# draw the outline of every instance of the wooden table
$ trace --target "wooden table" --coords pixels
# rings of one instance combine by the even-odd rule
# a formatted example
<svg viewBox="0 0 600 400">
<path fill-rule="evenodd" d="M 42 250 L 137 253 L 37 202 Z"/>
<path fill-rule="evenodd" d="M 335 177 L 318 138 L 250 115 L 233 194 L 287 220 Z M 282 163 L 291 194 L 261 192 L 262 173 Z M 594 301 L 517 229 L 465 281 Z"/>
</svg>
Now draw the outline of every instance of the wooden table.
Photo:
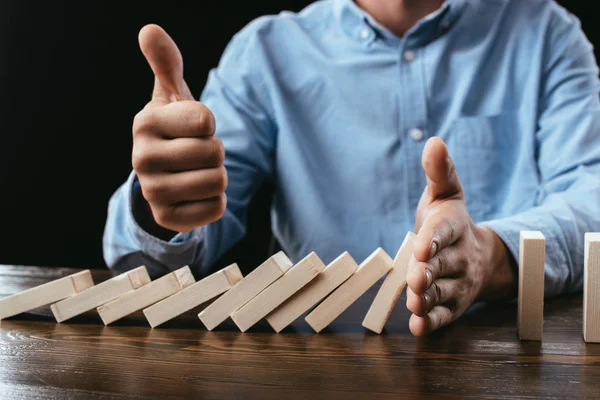
<svg viewBox="0 0 600 400">
<path fill-rule="evenodd" d="M 48 307 L 0 321 L 0 398 L 173 398 L 308 399 L 341 398 L 345 399 L 402 398 L 600 398 L 600 345 L 584 343 L 582 339 L 582 294 L 571 295 L 547 301 L 545 307 L 544 338 L 542 342 L 520 342 L 516 335 L 516 304 L 477 305 L 450 327 L 424 338 L 413 338 L 408 329 L 408 314 L 404 298 L 399 302 L 383 335 L 370 334 L 360 325 L 375 293 L 374 287 L 325 331 L 315 335 L 302 319 L 278 335 L 264 322 L 241 334 L 230 320 L 213 332 L 206 331 L 194 310 L 156 329 L 150 329 L 141 312 L 106 327 L 94 311 L 60 324 L 55 323 Z M 10 295 L 71 273 L 76 270 L 0 265 L 0 296 Z M 92 271 L 97 283 L 111 276 L 107 270 Z"/>
</svg>

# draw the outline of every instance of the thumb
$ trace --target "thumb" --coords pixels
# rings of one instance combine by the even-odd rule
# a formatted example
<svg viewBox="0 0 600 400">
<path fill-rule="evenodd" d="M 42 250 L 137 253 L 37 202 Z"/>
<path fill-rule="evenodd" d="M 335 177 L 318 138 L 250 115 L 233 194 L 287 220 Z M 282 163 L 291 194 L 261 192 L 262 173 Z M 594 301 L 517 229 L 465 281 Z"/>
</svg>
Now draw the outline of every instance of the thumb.
<svg viewBox="0 0 600 400">
<path fill-rule="evenodd" d="M 453 162 L 448 153 L 448 150 L 443 140 L 437 137 L 433 137 L 429 139 L 424 148 L 422 156 L 422 165 L 425 172 L 427 183 L 426 194 L 425 196 L 429 197 L 429 202 L 449 198 L 464 198 L 464 192 L 458 176 Z"/>
<path fill-rule="evenodd" d="M 159 26 L 154 24 L 150 24 L 145 26 L 140 30 L 138 38 L 140 48 L 151 68 L 155 76 L 155 81 L 152 99 L 167 103 L 183 100 L 195 100 L 183 78 L 183 61 L 182 56 L 177 46 L 170 36 Z"/>
</svg>

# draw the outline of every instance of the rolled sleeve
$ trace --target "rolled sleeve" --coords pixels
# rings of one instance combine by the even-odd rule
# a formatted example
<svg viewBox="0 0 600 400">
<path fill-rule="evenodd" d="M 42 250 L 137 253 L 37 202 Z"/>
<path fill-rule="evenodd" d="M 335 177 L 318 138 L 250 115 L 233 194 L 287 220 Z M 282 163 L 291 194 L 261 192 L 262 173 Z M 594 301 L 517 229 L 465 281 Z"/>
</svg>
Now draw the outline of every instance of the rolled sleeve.
<svg viewBox="0 0 600 400">
<path fill-rule="evenodd" d="M 152 235 L 139 226 L 134 217 L 132 200 L 136 176 L 134 172 L 131 172 L 126 182 L 114 193 L 109 202 L 108 216 L 112 216 L 107 220 L 103 238 L 104 256 L 109 268 L 117 270 L 127 270 L 140 265 L 129 265 L 132 260 L 137 264 L 140 257 L 126 257 L 139 251 L 145 255 L 146 266 L 155 275 L 182 267 L 186 265 L 191 265 L 200 257 L 199 250 L 203 242 L 203 228 L 195 229 L 188 233 L 180 233 L 176 235 L 169 241 L 162 240 Z"/>
</svg>

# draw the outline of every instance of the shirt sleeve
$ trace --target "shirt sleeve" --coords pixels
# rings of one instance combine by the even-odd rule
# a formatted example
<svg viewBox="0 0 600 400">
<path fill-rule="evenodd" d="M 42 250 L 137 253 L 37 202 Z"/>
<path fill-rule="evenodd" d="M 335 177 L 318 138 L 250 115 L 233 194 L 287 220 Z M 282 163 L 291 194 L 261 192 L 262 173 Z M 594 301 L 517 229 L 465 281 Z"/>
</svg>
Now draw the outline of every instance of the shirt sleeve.
<svg viewBox="0 0 600 400">
<path fill-rule="evenodd" d="M 266 96 L 258 73 L 261 62 L 257 48 L 259 40 L 254 23 L 234 36 L 224 51 L 217 67 L 210 71 L 207 82 L 200 99 L 215 114 L 216 134 L 223 142 L 226 155 L 224 163 L 228 174 L 227 207 L 224 215 L 219 221 L 184 234 L 180 233 L 166 241 L 153 236 L 140 227 L 135 218 L 137 205 L 135 201 L 136 173 L 131 173 L 128 180 L 110 198 L 103 240 L 104 257 L 108 267 L 117 270 L 128 270 L 143 263 L 157 274 L 189 265 L 196 274 L 205 275 L 214 262 L 245 235 L 247 208 L 252 197 L 261 184 L 270 176 L 273 168 L 274 129 L 269 116 Z"/>
<path fill-rule="evenodd" d="M 576 17 L 561 15 L 551 26 L 546 48 L 545 69 L 541 84 L 540 107 L 536 137 L 537 164 L 542 187 L 535 207 L 517 215 L 483 223 L 495 231 L 504 241 L 514 257 L 518 260 L 520 230 L 540 230 L 546 238 L 545 291 L 546 297 L 582 289 L 583 277 L 584 236 L 585 232 L 600 231 L 600 111 L 598 69 L 592 46 L 585 36 Z"/>
</svg>

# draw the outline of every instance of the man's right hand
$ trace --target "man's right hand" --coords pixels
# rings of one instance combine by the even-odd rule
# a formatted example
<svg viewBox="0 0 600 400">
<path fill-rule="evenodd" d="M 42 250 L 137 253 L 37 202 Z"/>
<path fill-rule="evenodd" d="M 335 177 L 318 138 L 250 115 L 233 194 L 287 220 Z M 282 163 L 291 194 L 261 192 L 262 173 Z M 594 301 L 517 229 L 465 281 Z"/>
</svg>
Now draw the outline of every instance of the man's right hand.
<svg viewBox="0 0 600 400">
<path fill-rule="evenodd" d="M 141 185 L 142 193 L 149 205 L 155 222 L 165 228 L 175 232 L 185 232 L 218 220 L 223 215 L 226 205 L 227 174 L 223 165 L 225 153 L 222 143 L 215 135 L 215 119 L 210 110 L 200 102 L 195 101 L 183 77 L 183 61 L 179 49 L 167 33 L 157 25 L 147 25 L 142 28 L 139 34 L 140 47 L 155 76 L 154 88 L 151 101 L 136 115 L 133 124 L 133 140 L 132 165 Z"/>
</svg>

